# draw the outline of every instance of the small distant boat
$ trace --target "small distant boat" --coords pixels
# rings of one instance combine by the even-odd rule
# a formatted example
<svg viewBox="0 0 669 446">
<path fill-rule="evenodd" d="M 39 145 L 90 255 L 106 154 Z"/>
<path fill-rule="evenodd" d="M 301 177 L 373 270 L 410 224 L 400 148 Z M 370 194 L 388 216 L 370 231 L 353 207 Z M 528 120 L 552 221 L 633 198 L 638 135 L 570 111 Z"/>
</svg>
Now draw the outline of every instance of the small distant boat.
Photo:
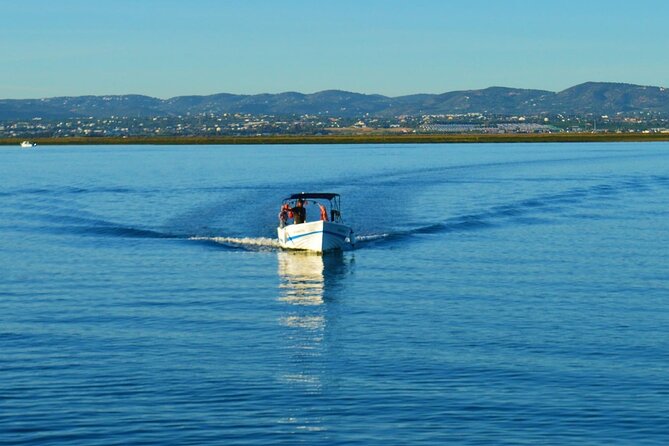
<svg viewBox="0 0 669 446">
<path fill-rule="evenodd" d="M 37 144 L 33 142 L 27 141 L 23 141 L 20 143 L 20 147 L 23 148 L 32 148 L 36 146 Z"/>
<path fill-rule="evenodd" d="M 343 222 L 341 215 L 339 194 L 331 193 L 307 193 L 303 192 L 291 195 L 283 200 L 279 215 L 278 240 L 280 247 L 287 249 L 304 250 L 322 253 L 322 252 L 351 249 L 355 243 L 355 238 L 352 229 Z M 318 212 L 319 220 L 307 221 L 307 209 L 309 214 L 313 212 Z"/>
</svg>

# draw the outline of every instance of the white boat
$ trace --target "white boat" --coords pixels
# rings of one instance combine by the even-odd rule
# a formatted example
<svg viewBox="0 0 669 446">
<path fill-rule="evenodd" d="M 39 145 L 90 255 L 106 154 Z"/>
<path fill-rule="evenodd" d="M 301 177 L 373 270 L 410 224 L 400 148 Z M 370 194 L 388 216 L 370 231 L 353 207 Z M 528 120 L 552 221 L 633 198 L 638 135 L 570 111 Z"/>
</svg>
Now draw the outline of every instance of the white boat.
<svg viewBox="0 0 669 446">
<path fill-rule="evenodd" d="M 21 147 L 24 148 L 32 148 L 36 146 L 38 144 L 28 141 L 22 141 L 20 144 Z"/>
<path fill-rule="evenodd" d="M 355 243 L 355 238 L 352 229 L 343 222 L 340 209 L 340 195 L 333 193 L 308 193 L 302 192 L 288 197 L 283 200 L 279 218 L 279 227 L 277 228 L 278 240 L 280 247 L 287 249 L 304 250 L 316 252 L 322 252 L 352 249 Z M 304 207 L 307 215 L 303 223 L 299 217 L 299 207 Z M 319 218 L 308 222 L 308 217 L 315 213 Z M 288 221 L 292 218 L 292 222 Z"/>
</svg>

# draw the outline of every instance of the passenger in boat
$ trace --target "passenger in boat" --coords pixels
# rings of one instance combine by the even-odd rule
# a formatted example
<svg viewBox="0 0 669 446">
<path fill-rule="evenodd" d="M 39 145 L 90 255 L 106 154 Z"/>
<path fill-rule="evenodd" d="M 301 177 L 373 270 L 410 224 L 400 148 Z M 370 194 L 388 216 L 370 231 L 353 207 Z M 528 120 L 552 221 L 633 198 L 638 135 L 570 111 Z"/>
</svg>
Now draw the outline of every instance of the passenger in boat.
<svg viewBox="0 0 669 446">
<path fill-rule="evenodd" d="M 281 209 L 278 216 L 281 228 L 285 227 L 285 226 L 287 222 L 288 218 L 292 217 L 292 213 L 288 204 L 286 202 L 281 208 Z"/>
<path fill-rule="evenodd" d="M 328 221 L 327 209 L 326 208 L 323 204 L 319 203 L 320 213 L 321 222 L 322 221 Z"/>
<path fill-rule="evenodd" d="M 295 206 L 291 210 L 293 214 L 294 224 L 300 224 L 306 222 L 306 210 L 304 206 L 304 200 L 298 199 Z"/>
</svg>

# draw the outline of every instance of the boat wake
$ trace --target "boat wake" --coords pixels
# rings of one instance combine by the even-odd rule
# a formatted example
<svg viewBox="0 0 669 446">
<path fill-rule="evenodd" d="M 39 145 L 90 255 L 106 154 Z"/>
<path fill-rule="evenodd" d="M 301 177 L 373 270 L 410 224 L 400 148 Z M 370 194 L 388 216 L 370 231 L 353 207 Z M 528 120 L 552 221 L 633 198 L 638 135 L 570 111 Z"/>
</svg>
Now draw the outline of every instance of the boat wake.
<svg viewBox="0 0 669 446">
<path fill-rule="evenodd" d="M 566 217 L 577 219 L 607 218 L 597 213 L 598 206 L 606 205 L 613 206 L 611 201 L 619 198 L 618 196 L 625 193 L 639 193 L 658 185 L 663 186 L 661 177 L 649 182 L 636 178 L 628 178 L 618 182 L 594 184 L 586 187 L 578 187 L 552 193 L 542 194 L 483 208 L 478 212 L 452 216 L 441 221 L 411 227 L 397 228 L 380 232 L 357 236 L 357 247 L 395 243 L 418 235 L 473 231 L 509 225 L 535 225 L 556 222 Z"/>
<path fill-rule="evenodd" d="M 471 232 L 513 225 L 532 225 L 556 223 L 567 219 L 571 221 L 608 218 L 605 210 L 626 196 L 630 199 L 649 190 L 669 187 L 669 176 L 640 177 L 628 176 L 611 181 L 597 181 L 591 184 L 534 194 L 500 202 L 487 203 L 467 209 L 454 209 L 444 215 L 438 212 L 423 221 L 403 221 L 396 218 L 385 218 L 390 214 L 381 212 L 377 208 L 373 212 L 361 205 L 355 206 L 365 200 L 352 203 L 359 220 L 351 225 L 357 230 L 355 250 L 376 247 L 392 247 L 407 240 L 430 234 Z M 225 236 L 226 227 L 232 227 L 218 202 L 210 213 L 198 207 L 198 212 L 160 226 L 124 222 L 84 210 L 61 196 L 90 192 L 73 189 L 62 190 L 55 198 L 51 196 L 53 191 L 43 192 L 48 196 L 44 199 L 21 200 L 21 208 L 10 215 L 18 221 L 13 230 L 24 232 L 34 231 L 95 237 L 147 239 L 166 239 L 196 241 L 220 249 L 250 251 L 277 251 L 281 250 L 278 240 L 271 236 L 272 221 L 258 221 L 246 228 L 249 235 L 233 233 L 237 236 Z M 250 208 L 249 213 L 261 215 L 265 204 Z M 41 195 L 42 190 L 24 190 L 19 192 Z M 114 189 L 105 189 L 104 192 L 121 193 Z"/>
<path fill-rule="evenodd" d="M 253 251 L 278 251 L 282 250 L 279 241 L 276 239 L 265 237 L 232 237 L 214 236 L 208 237 L 194 236 L 187 239 L 197 241 L 214 244 L 223 247 Z M 358 236 L 356 238 L 356 244 L 351 248 L 353 250 L 374 242 L 381 242 L 387 239 L 393 239 L 400 235 L 407 235 L 409 234 L 389 233 L 373 234 Z"/>
<path fill-rule="evenodd" d="M 228 247 L 259 251 L 272 251 L 280 249 L 278 240 L 265 237 L 217 237 L 189 237 L 190 240 L 209 242 Z"/>
<path fill-rule="evenodd" d="M 389 232 L 384 233 L 376 234 L 356 235 L 356 242 L 355 246 L 358 248 L 366 244 L 382 241 L 392 237 L 397 233 Z"/>
</svg>

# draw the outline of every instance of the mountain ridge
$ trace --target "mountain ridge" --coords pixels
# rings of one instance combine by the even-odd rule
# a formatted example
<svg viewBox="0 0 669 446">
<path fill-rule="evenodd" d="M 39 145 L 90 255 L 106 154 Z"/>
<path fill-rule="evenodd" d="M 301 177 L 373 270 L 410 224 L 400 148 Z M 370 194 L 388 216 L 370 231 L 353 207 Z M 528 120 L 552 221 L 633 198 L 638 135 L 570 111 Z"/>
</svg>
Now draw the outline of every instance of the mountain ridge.
<svg viewBox="0 0 669 446">
<path fill-rule="evenodd" d="M 388 116 L 438 114 L 483 113 L 500 115 L 577 114 L 599 113 L 604 114 L 646 112 L 669 114 L 669 88 L 610 82 L 595 82 L 589 81 L 558 92 L 497 86 L 474 90 L 460 90 L 434 94 L 421 93 L 392 97 L 339 90 L 325 90 L 313 93 L 287 92 L 273 94 L 267 93 L 248 95 L 228 93 L 218 93 L 210 95 L 188 95 L 162 99 L 140 94 L 63 96 L 37 99 L 0 99 L 0 120 L 30 119 L 34 118 L 63 119 L 92 116 L 99 118 L 113 116 L 144 117 L 161 116 L 174 116 L 205 113 L 241 113 L 275 115 L 325 114 L 331 116 Z"/>
</svg>

